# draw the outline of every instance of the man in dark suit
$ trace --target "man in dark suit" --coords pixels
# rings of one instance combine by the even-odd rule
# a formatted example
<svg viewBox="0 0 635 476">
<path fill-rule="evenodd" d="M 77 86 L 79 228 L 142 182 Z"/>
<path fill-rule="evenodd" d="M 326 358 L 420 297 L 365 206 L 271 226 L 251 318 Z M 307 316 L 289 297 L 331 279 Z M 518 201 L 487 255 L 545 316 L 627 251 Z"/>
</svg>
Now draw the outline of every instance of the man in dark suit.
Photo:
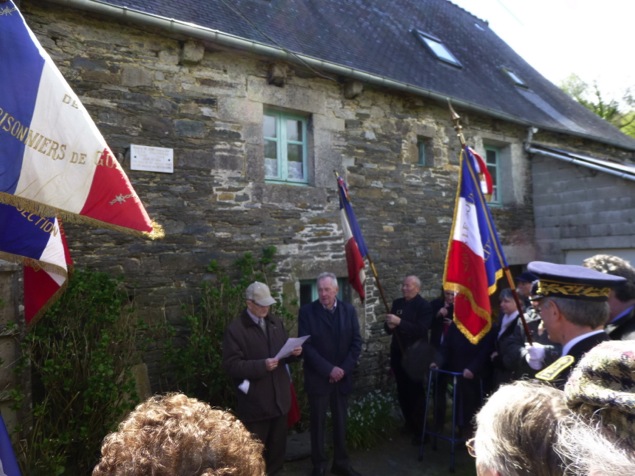
<svg viewBox="0 0 635 476">
<path fill-rule="evenodd" d="M 628 261 L 613 255 L 599 254 L 584 260 L 583 266 L 605 273 L 624 277 L 626 282 L 615 288 L 610 291 L 608 300 L 610 311 L 609 319 L 605 329 L 611 340 L 635 340 L 635 270 Z"/>
<path fill-rule="evenodd" d="M 603 329 L 609 314 L 608 296 L 611 289 L 625 282 L 624 278 L 603 273 L 582 266 L 566 265 L 538 261 L 529 263 L 528 270 L 539 277 L 536 293 L 532 298 L 536 310 L 540 315 L 551 341 L 562 344 L 562 357 L 548 367 L 536 374 L 536 378 L 552 382 L 562 390 L 572 368 L 586 352 L 601 342 L 609 340 L 609 336 Z M 534 344 L 530 347 L 540 350 L 539 344 Z M 531 353 L 537 350 L 527 349 Z"/>
<path fill-rule="evenodd" d="M 318 300 L 303 306 L 299 312 L 299 321 L 298 336 L 311 336 L 304 344 L 304 386 L 308 396 L 310 411 L 311 455 L 314 476 L 325 474 L 326 462 L 325 442 L 326 414 L 329 407 L 332 415 L 334 458 L 331 470 L 333 474 L 344 476 L 356 476 L 360 475 L 351 467 L 346 447 L 345 435 L 348 397 L 352 390 L 352 373 L 360 356 L 362 343 L 356 311 L 353 305 L 337 300 L 338 286 L 336 275 L 329 273 L 322 273 L 317 277 Z"/>
<path fill-rule="evenodd" d="M 432 321 L 432 309 L 429 303 L 419 294 L 421 287 L 421 281 L 417 276 L 409 275 L 404 278 L 401 287 L 403 297 L 394 300 L 389 314 L 387 314 L 384 326 L 385 331 L 392 336 L 390 351 L 390 363 L 396 381 L 398 400 L 405 423 L 405 430 L 413 435 L 413 443 L 419 444 L 422 432 L 425 409 L 424 374 L 417 380 L 410 377 L 402 365 L 403 355 L 407 348 L 422 338 L 427 345 L 428 341 L 428 334 Z"/>
</svg>

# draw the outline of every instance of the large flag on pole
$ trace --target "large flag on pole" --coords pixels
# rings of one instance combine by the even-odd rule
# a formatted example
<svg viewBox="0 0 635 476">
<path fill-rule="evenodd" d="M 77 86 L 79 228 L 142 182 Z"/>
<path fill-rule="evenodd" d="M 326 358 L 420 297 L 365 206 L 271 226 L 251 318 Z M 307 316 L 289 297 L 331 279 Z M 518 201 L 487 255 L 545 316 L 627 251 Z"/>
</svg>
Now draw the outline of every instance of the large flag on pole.
<svg viewBox="0 0 635 476">
<path fill-rule="evenodd" d="M 487 184 L 487 180 L 481 178 L 479 174 L 487 174 L 481 158 L 481 165 L 468 146 L 462 150 L 459 183 L 455 207 L 453 224 L 446 259 L 444 277 L 444 289 L 457 292 L 454 305 L 455 323 L 466 337 L 473 343 L 477 343 L 491 328 L 491 308 L 489 296 L 495 292 L 497 280 L 503 275 L 503 270 L 507 265 L 499 240 L 490 211 L 483 193 L 482 183 Z"/>
<path fill-rule="evenodd" d="M 86 110 L 28 26 L 13 2 L 0 3 L 0 44 L 2 51 L 0 62 L 0 167 L 0 202 L 10 204 L 40 215 L 62 215 L 66 220 L 86 223 L 155 238 L 164 236 L 161 228 L 151 221 L 143 205 L 129 182 L 128 178 Z"/>
<path fill-rule="evenodd" d="M 358 294 L 362 302 L 365 300 L 365 292 L 364 288 L 365 276 L 365 264 L 364 259 L 369 255 L 349 199 L 347 187 L 343 179 L 338 176 L 337 178 L 339 194 L 341 220 L 344 238 L 349 282 Z"/>
<path fill-rule="evenodd" d="M 57 217 L 40 216 L 22 209 L 18 209 L 10 205 L 0 204 L 0 241 L 0 258 L 10 261 L 24 262 L 24 295 L 25 317 L 27 325 L 34 323 L 46 309 L 51 306 L 66 288 L 69 269 L 72 263 L 65 236 L 60 221 Z"/>
</svg>

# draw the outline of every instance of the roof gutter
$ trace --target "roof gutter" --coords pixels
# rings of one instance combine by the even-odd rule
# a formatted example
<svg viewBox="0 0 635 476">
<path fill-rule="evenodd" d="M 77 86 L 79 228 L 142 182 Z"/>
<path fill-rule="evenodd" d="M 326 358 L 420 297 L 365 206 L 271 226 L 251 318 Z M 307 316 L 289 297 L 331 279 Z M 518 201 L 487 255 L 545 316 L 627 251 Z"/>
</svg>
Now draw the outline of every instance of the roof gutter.
<svg viewBox="0 0 635 476">
<path fill-rule="evenodd" d="M 635 174 L 630 174 L 613 169 L 609 167 L 605 167 L 582 160 L 560 154 L 529 146 L 525 148 L 525 151 L 530 154 L 537 154 L 557 159 L 567 163 L 587 168 L 612 175 L 630 181 L 635 181 Z"/>
<path fill-rule="evenodd" d="M 429 98 L 445 104 L 451 99 L 453 105 L 475 112 L 481 113 L 522 126 L 533 126 L 533 124 L 513 116 L 466 101 L 457 100 L 411 84 L 393 80 L 383 76 L 369 73 L 335 63 L 296 53 L 208 28 L 198 25 L 110 4 L 97 0 L 46 0 L 50 2 L 89 12 L 109 16 L 117 19 L 129 21 L 134 23 L 163 29 L 173 33 L 212 42 L 294 63 L 305 64 L 332 73 L 376 85 Z M 612 146 L 624 149 L 622 145 L 606 141 L 586 134 L 582 134 L 557 128 L 548 128 L 553 132 L 574 135 L 596 141 L 604 142 Z"/>
<path fill-rule="evenodd" d="M 194 24 L 110 4 L 96 0 L 46 0 L 50 2 L 89 12 L 108 16 L 129 21 L 134 23 L 163 29 L 173 33 L 212 42 L 239 49 L 295 63 L 306 64 L 336 74 L 381 86 L 427 97 L 446 104 L 450 98 L 426 89 L 415 86 L 411 84 L 393 80 L 384 76 L 373 74 L 309 56 L 290 52 L 281 48 L 268 45 Z M 486 113 L 497 118 L 525 126 L 531 126 L 529 122 L 521 120 L 513 116 L 465 101 L 453 99 L 451 104 L 473 111 Z"/>
</svg>

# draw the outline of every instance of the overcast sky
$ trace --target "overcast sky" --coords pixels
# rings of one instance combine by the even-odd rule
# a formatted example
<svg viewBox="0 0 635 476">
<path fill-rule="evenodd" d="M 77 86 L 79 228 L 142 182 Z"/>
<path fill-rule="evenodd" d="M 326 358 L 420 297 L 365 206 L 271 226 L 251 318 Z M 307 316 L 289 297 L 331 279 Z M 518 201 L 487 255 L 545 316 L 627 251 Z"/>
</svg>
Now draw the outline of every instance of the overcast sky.
<svg viewBox="0 0 635 476">
<path fill-rule="evenodd" d="M 597 82 L 605 98 L 620 100 L 628 87 L 635 95 L 635 67 L 633 60 L 635 45 L 632 34 L 635 14 L 635 1 L 631 0 L 450 0 L 478 17 L 489 22 L 490 28 L 527 61 L 549 80 L 558 85 L 573 72 L 588 83 Z"/>
</svg>

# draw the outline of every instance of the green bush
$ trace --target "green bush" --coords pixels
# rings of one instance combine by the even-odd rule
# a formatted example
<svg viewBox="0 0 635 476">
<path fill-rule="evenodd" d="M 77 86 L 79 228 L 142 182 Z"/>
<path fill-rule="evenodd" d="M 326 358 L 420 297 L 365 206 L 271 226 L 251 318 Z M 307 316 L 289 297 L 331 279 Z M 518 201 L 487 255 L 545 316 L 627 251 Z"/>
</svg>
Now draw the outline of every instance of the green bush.
<svg viewBox="0 0 635 476">
<path fill-rule="evenodd" d="M 118 423 L 137 402 L 131 367 L 139 362 L 135 344 L 137 326 L 134 310 L 120 282 L 103 273 L 77 269 L 70 278 L 68 288 L 59 301 L 30 329 L 22 343 L 24 362 L 21 368 L 23 372 L 31 371 L 33 387 L 32 402 L 32 421 L 17 429 L 25 436 L 16 449 L 23 473 L 33 476 L 74 475 L 90 474 L 98 458 L 102 439 L 106 434 L 115 429 Z"/>
<path fill-rule="evenodd" d="M 347 433 L 347 443 L 351 449 L 366 449 L 371 448 L 390 436 L 396 425 L 395 410 L 396 405 L 394 395 L 377 389 L 363 395 L 362 397 L 351 402 L 348 410 Z"/>
<path fill-rule="evenodd" d="M 276 250 L 274 246 L 262 250 L 262 256 L 258 259 L 248 252 L 234 263 L 234 267 L 230 270 L 223 268 L 215 260 L 210 263 L 207 270 L 213 278 L 203 283 L 199 302 L 184 307 L 184 326 L 182 330 L 173 325 L 167 325 L 166 336 L 175 344 L 167 347 L 164 353 L 163 370 L 164 378 L 161 384 L 165 390 L 178 390 L 216 406 L 224 408 L 234 408 L 235 393 L 232 383 L 222 368 L 222 342 L 225 329 L 229 322 L 239 315 L 245 307 L 245 289 L 254 281 L 268 282 L 267 276 L 275 271 L 274 257 Z M 288 322 L 293 317 L 279 302 L 271 308 L 274 313 Z"/>
</svg>

